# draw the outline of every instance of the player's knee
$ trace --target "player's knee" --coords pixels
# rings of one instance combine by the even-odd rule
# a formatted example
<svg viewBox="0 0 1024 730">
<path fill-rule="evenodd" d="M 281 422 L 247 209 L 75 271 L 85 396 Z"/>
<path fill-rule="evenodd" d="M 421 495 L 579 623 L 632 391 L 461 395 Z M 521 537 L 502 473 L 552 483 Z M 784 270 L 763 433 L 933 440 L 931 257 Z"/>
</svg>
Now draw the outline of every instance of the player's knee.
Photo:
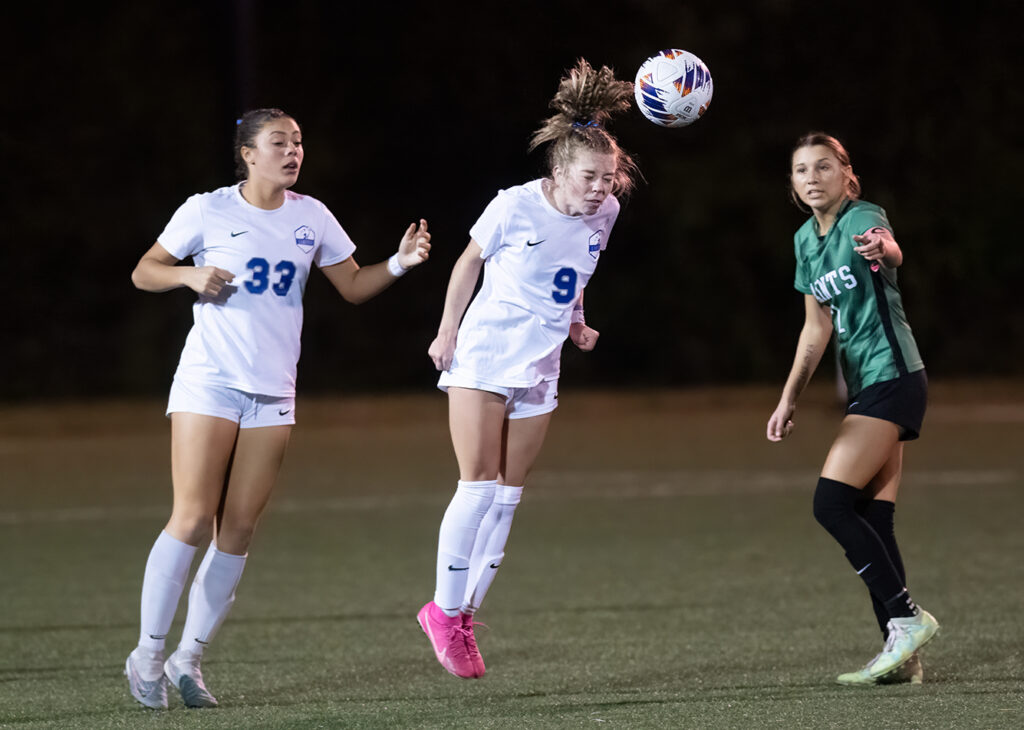
<svg viewBox="0 0 1024 730">
<path fill-rule="evenodd" d="M 860 490 L 845 483 L 822 477 L 818 481 L 813 500 L 813 513 L 816 520 L 827 530 L 831 533 L 836 524 L 856 514 L 855 507 Z"/>
<path fill-rule="evenodd" d="M 240 524 L 237 520 L 226 523 L 219 528 L 217 536 L 217 547 L 220 551 L 234 555 L 243 555 L 247 553 L 256 527 L 255 523 Z"/>
<path fill-rule="evenodd" d="M 214 515 L 198 512 L 175 510 L 172 515 L 165 529 L 171 535 L 182 542 L 191 545 L 196 546 L 208 540 L 211 536 L 213 531 Z"/>
</svg>

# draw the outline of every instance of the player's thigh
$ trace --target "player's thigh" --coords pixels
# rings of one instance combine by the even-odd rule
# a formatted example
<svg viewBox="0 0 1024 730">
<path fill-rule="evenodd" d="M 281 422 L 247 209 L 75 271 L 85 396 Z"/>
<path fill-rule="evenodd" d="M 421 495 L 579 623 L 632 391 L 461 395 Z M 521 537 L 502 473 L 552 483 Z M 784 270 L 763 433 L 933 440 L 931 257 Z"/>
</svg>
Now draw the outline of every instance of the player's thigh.
<svg viewBox="0 0 1024 730">
<path fill-rule="evenodd" d="M 279 472 L 291 433 L 292 425 L 281 425 L 256 428 L 240 429 L 217 531 L 217 545 L 220 550 L 234 554 L 244 554 L 258 522 L 268 502 Z"/>
<path fill-rule="evenodd" d="M 553 413 L 549 412 L 538 416 L 506 420 L 500 479 L 502 484 L 512 486 L 522 486 L 533 466 L 543 445 Z"/>
<path fill-rule="evenodd" d="M 865 487 L 865 493 L 875 499 L 889 501 L 895 503 L 901 481 L 903 460 L 903 442 L 898 442 L 892 448 L 889 458 Z"/>
<path fill-rule="evenodd" d="M 894 423 L 881 419 L 865 416 L 851 415 L 844 418 L 822 469 L 821 476 L 861 488 L 868 485 L 891 459 L 894 446 L 899 443 L 899 427 Z"/>
<path fill-rule="evenodd" d="M 176 530 L 190 532 L 203 520 L 212 521 L 220 500 L 238 431 L 237 423 L 223 418 L 187 412 L 176 412 L 171 415 L 172 431 L 172 478 L 174 501 L 171 524 L 175 538 L 189 541 L 186 534 L 175 534 Z"/>
<path fill-rule="evenodd" d="M 471 481 L 491 480 L 497 477 L 500 462 L 503 426 L 505 420 L 506 398 L 493 392 L 469 388 L 450 387 L 448 391 L 449 405 L 449 424 L 452 441 L 462 480 Z"/>
</svg>

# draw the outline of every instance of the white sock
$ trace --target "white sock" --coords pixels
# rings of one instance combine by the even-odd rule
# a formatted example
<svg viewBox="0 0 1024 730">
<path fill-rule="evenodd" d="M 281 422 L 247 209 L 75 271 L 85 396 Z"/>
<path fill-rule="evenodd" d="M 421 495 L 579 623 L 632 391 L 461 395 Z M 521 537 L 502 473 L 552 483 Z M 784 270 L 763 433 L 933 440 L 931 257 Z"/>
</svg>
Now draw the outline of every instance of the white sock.
<svg viewBox="0 0 1024 730">
<path fill-rule="evenodd" d="M 179 649 L 201 656 L 205 647 L 213 638 L 226 617 L 235 599 L 235 590 L 240 580 L 248 555 L 236 555 L 220 552 L 212 541 L 198 569 L 190 591 L 187 615 Z"/>
<path fill-rule="evenodd" d="M 464 600 L 460 610 L 464 613 L 473 614 L 480 606 L 503 560 L 505 547 L 510 531 L 515 509 L 521 499 L 523 488 L 503 485 L 497 485 L 493 502 L 480 526 L 470 560 L 470 568 Z"/>
<path fill-rule="evenodd" d="M 496 480 L 471 482 L 460 480 L 456 491 L 444 515 L 439 532 L 437 568 L 437 577 L 434 601 L 448 616 L 457 616 L 465 593 L 469 569 L 469 560 L 480 524 L 488 510 L 494 497 Z"/>
<path fill-rule="evenodd" d="M 165 647 L 165 640 L 170 627 L 197 548 L 182 542 L 162 531 L 153 545 L 146 564 L 141 595 L 140 646 L 152 652 L 162 653 Z"/>
</svg>

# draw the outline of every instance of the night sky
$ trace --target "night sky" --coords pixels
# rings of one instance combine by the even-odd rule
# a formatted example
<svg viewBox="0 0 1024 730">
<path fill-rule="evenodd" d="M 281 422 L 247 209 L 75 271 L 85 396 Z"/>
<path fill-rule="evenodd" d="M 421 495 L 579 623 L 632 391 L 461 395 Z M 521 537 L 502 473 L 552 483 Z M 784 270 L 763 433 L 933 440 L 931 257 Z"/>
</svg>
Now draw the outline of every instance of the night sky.
<svg viewBox="0 0 1024 730">
<path fill-rule="evenodd" d="M 803 318 L 802 297 L 793 288 L 792 234 L 805 218 L 787 199 L 788 152 L 799 134 L 821 128 L 847 144 L 867 199 L 885 207 L 906 257 L 900 276 L 908 315 L 932 378 L 1024 374 L 1024 309 L 1017 291 L 1024 267 L 1017 215 L 1024 205 L 1024 150 L 1020 132 L 1024 101 L 1024 2 L 975 2 L 941 13 L 933 3 L 667 2 L 369 4 L 354 15 L 350 4 L 328 2 L 36 3 L 5 18 L 2 156 L 7 165 L 2 201 L 5 294 L 0 400 L 165 395 L 191 320 L 191 291 L 152 295 L 133 289 L 129 272 L 187 196 L 234 183 L 231 145 L 235 119 L 247 108 L 277 105 L 303 125 L 306 157 L 296 191 L 324 200 L 356 242 L 361 265 L 390 256 L 408 222 L 425 216 L 433 234 L 433 258 L 373 302 L 349 306 L 315 273 L 308 286 L 299 393 L 430 390 L 437 378 L 425 351 L 437 328 L 450 268 L 468 240 L 468 229 L 496 191 L 543 174 L 543 153 L 527 153 L 528 137 L 546 115 L 560 76 L 581 56 L 631 81 L 642 60 L 664 47 L 684 48 L 703 58 L 713 74 L 716 92 L 708 114 L 688 129 L 661 130 L 633 110 L 610 125 L 646 177 L 625 206 L 587 294 L 587 320 L 603 334 L 594 354 L 566 350 L 563 372 L 573 383 L 591 386 L 691 386 L 720 382 L 784 382 Z"/>
</svg>

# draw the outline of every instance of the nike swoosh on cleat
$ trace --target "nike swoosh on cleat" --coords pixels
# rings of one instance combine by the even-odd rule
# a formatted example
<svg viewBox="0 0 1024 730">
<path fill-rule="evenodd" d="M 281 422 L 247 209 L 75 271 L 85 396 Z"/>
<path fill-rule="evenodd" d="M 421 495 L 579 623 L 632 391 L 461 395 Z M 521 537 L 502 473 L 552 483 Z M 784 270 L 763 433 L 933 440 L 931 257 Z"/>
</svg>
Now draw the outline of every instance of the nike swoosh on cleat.
<svg viewBox="0 0 1024 730">
<path fill-rule="evenodd" d="M 500 567 L 500 564 L 496 564 L 498 565 L 492 563 L 489 567 L 493 569 L 496 569 Z"/>
</svg>

